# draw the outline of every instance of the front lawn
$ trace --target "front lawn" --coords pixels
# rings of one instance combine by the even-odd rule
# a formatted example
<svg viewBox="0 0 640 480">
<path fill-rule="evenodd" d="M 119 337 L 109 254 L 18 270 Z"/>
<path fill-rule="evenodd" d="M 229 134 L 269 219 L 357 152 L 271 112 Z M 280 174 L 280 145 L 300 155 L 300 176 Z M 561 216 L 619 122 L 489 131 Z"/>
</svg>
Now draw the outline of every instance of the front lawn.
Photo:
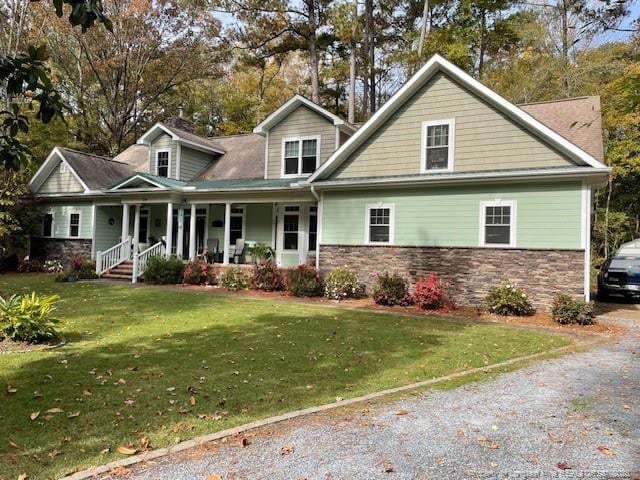
<svg viewBox="0 0 640 480">
<path fill-rule="evenodd" d="M 58 316 L 65 321 L 63 334 L 69 342 L 64 348 L 42 352 L 0 354 L 0 433 L 0 479 L 13 479 L 26 472 L 29 479 L 54 477 L 121 457 L 117 450 L 122 445 L 162 447 L 186 439 L 291 410 L 332 402 L 338 397 L 347 398 L 558 347 L 569 342 L 564 338 L 524 329 L 484 324 L 467 324 L 420 316 L 412 317 L 307 305 L 281 300 L 251 300 L 155 287 L 91 283 L 59 284 L 47 275 L 0 275 L 1 294 L 33 291 L 60 294 Z"/>
</svg>

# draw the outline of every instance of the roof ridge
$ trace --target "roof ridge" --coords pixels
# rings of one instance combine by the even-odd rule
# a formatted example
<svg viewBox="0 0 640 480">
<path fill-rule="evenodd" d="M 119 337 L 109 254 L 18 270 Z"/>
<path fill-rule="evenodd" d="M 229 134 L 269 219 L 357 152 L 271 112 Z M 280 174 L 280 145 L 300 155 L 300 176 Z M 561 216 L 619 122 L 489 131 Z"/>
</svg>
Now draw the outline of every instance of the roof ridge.
<svg viewBox="0 0 640 480">
<path fill-rule="evenodd" d="M 97 158 L 107 161 L 124 165 L 128 165 L 127 163 L 116 160 L 114 158 L 101 155 L 93 154 L 94 153 L 85 152 L 67 147 L 58 147 L 58 148 L 80 154 Z"/>
<path fill-rule="evenodd" d="M 553 103 L 557 103 L 567 101 L 574 101 L 600 97 L 597 95 L 590 95 L 585 96 L 581 96 L 564 98 L 559 99 L 531 102 L 520 103 L 516 104 L 518 107 L 523 106 L 540 104 Z"/>
</svg>

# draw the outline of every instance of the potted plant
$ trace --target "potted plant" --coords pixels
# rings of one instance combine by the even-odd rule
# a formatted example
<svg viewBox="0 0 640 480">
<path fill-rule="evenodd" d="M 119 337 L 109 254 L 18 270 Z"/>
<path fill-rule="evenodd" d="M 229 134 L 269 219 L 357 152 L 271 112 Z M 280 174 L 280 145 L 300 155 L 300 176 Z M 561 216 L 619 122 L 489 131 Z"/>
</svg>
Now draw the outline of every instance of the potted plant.
<svg viewBox="0 0 640 480">
<path fill-rule="evenodd" d="M 273 259 L 275 253 L 272 247 L 267 244 L 262 242 L 258 242 L 247 247 L 247 250 L 252 259 L 253 262 L 263 264 Z"/>
</svg>

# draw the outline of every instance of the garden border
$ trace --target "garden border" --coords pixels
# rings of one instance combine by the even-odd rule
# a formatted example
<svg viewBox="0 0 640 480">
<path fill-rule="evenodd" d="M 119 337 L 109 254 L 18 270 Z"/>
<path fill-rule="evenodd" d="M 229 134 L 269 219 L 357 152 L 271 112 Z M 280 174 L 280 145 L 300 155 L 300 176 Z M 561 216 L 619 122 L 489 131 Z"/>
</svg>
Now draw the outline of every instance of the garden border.
<svg viewBox="0 0 640 480">
<path fill-rule="evenodd" d="M 232 436 L 269 425 L 304 416 L 318 413 L 358 403 L 376 399 L 385 396 L 436 384 L 477 373 L 486 373 L 503 367 L 544 357 L 569 352 L 578 348 L 592 346 L 598 344 L 600 340 L 594 340 L 589 342 L 577 341 L 572 344 L 542 352 L 514 358 L 486 366 L 469 369 L 444 376 L 375 392 L 361 396 L 290 412 L 245 424 L 209 434 L 202 435 L 176 444 L 170 447 L 166 447 L 153 450 L 80 471 L 60 478 L 60 480 L 83 480 L 107 473 L 116 468 L 125 467 L 177 453 L 189 449 L 194 448 L 213 441 Z"/>
</svg>

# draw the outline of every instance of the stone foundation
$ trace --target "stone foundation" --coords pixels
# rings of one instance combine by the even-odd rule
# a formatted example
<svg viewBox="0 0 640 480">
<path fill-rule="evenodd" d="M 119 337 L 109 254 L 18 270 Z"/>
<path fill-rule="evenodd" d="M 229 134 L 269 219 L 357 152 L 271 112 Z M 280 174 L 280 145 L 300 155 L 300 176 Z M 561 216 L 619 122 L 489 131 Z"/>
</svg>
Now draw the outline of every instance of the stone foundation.
<svg viewBox="0 0 640 480">
<path fill-rule="evenodd" d="M 367 286 L 371 286 L 375 274 L 385 272 L 396 273 L 408 279 L 413 286 L 416 279 L 434 272 L 451 284 L 453 297 L 458 305 L 481 305 L 490 288 L 502 281 L 512 281 L 523 287 L 529 293 L 536 308 L 548 310 L 556 294 L 561 292 L 581 297 L 583 293 L 584 250 L 514 249 L 492 248 L 457 248 L 376 246 L 320 245 L 320 269 L 325 273 L 338 266 L 346 266 L 354 270 Z"/>
<path fill-rule="evenodd" d="M 42 238 L 31 238 L 31 245 L 30 258 L 42 261 L 56 259 L 62 262 L 65 267 L 69 267 L 70 259 L 75 256 L 80 256 L 87 259 L 91 257 L 92 240 L 88 239 L 64 239 Z"/>
</svg>

